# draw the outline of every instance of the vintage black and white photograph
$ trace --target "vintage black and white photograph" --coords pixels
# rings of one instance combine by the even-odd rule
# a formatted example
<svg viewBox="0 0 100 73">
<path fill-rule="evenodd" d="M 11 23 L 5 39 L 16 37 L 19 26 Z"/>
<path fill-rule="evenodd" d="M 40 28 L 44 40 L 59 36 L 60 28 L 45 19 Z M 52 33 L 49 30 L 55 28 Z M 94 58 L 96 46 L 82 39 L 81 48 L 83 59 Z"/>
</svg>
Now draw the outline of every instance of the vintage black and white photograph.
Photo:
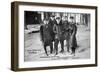
<svg viewBox="0 0 100 73">
<path fill-rule="evenodd" d="M 50 69 L 67 68 L 82 67 L 97 66 L 97 7 L 93 6 L 72 5 L 63 4 L 59 4 L 39 3 L 35 3 L 19 2 L 16 2 L 12 3 L 12 48 L 11 54 L 12 52 L 12 70 L 16 71 L 20 70 L 35 70 Z"/>
<path fill-rule="evenodd" d="M 54 60 L 61 60 L 78 59 L 89 59 L 90 57 L 90 30 L 91 32 L 90 25 L 91 27 L 90 19 L 91 15 L 88 13 L 80 13 L 56 12 L 52 12 L 34 11 L 24 11 L 24 45 L 24 60 L 25 62 L 30 61 L 37 61 Z"/>
</svg>

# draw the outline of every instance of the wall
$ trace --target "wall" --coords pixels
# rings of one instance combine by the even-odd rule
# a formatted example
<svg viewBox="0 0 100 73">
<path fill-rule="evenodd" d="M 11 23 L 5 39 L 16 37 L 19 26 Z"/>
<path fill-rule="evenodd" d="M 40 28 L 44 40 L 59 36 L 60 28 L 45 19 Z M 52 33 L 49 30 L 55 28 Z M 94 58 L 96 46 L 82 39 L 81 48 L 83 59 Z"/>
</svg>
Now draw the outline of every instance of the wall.
<svg viewBox="0 0 100 73">
<path fill-rule="evenodd" d="M 0 73 L 12 73 L 14 72 L 10 70 L 10 57 L 11 59 L 10 55 L 11 51 L 11 45 L 10 47 L 11 43 L 11 37 L 10 39 L 11 35 L 10 37 L 11 33 L 11 16 L 10 7 L 11 9 L 10 3 L 15 0 L 0 0 Z M 56 72 L 62 73 L 60 72 L 65 73 L 86 73 L 84 72 L 93 73 L 99 73 L 100 71 L 100 61 L 99 63 L 99 66 L 97 67 L 80 68 L 66 69 L 49 70 L 31 71 L 27 71 L 24 73 L 34 73 L 32 72 L 37 73 L 42 73 L 40 72 L 47 73 L 52 73 L 50 72 L 54 73 L 58 73 Z M 99 8 L 97 8 L 100 9 L 100 8 L 100 4 L 99 6 L 100 0 L 20 0 L 23 1 L 27 1 L 38 2 L 53 3 L 57 3 L 68 4 L 87 5 L 91 5 L 98 6 Z M 98 46 L 98 52 L 100 52 L 100 46 Z M 98 20 L 100 17 L 100 15 L 98 14 Z M 98 33 L 98 38 L 99 36 L 100 37 L 100 34 Z M 100 38 L 98 40 L 98 42 L 100 42 Z M 98 60 L 99 62 L 100 60 L 100 59 L 99 57 Z M 98 28 L 100 27 L 100 25 L 98 25 Z M 100 10 L 98 10 L 99 12 L 97 12 L 100 13 L 100 11 Z M 100 22 L 99 20 L 98 24 L 100 23 Z M 100 30 L 100 29 L 97 31 L 99 32 Z M 100 53 L 97 54 L 100 55 Z"/>
</svg>

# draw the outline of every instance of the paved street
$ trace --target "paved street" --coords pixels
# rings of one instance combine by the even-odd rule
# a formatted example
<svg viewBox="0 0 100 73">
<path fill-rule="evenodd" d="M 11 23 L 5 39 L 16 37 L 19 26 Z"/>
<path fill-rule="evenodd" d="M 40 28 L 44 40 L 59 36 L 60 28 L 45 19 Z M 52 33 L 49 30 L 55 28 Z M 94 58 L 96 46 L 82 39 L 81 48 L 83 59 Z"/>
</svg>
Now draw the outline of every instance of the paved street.
<svg viewBox="0 0 100 73">
<path fill-rule="evenodd" d="M 24 60 L 27 61 L 35 61 L 50 60 L 59 60 L 57 59 L 61 60 L 64 59 L 62 60 L 75 59 L 85 59 L 90 58 L 90 30 L 88 30 L 86 26 L 81 25 L 77 26 L 78 28 L 77 34 L 77 38 L 78 48 L 76 50 L 76 55 L 75 56 L 69 55 L 71 54 L 66 51 L 67 49 L 65 44 L 64 50 L 65 48 L 65 52 L 62 54 L 63 53 L 59 53 L 59 54 L 55 56 L 55 54 L 50 54 L 52 55 L 46 56 L 46 55 L 43 48 L 42 44 L 40 40 L 40 35 L 38 31 L 38 33 L 34 33 L 26 34 L 25 32 L 25 38 L 24 42 L 25 40 L 24 47 L 25 47 L 24 50 L 25 51 L 24 56 Z M 48 49 L 48 53 L 50 49 L 49 48 L 49 47 L 47 47 Z M 60 44 L 59 46 L 59 52 L 60 50 Z"/>
</svg>

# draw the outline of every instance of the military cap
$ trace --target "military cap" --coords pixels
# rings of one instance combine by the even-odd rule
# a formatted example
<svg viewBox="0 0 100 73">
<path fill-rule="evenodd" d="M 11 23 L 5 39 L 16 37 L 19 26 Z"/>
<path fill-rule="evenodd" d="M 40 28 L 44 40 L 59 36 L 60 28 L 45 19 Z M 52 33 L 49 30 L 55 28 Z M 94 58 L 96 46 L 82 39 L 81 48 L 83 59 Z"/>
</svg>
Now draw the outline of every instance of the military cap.
<svg viewBox="0 0 100 73">
<path fill-rule="evenodd" d="M 51 17 L 55 17 L 55 15 L 53 13 L 49 16 Z"/>
</svg>

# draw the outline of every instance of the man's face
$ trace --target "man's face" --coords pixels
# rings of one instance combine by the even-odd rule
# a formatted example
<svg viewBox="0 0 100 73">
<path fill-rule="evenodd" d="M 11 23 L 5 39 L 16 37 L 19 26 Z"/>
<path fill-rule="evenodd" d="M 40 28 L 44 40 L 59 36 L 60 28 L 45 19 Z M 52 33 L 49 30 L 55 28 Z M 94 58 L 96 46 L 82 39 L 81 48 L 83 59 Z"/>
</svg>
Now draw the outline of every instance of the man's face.
<svg viewBox="0 0 100 73">
<path fill-rule="evenodd" d="M 56 19 L 57 23 L 60 23 L 60 20 L 62 19 L 58 18 Z"/>
<path fill-rule="evenodd" d="M 65 18 L 66 22 L 68 19 L 66 16 Z"/>
<path fill-rule="evenodd" d="M 47 25 L 49 22 L 49 20 L 47 20 L 46 23 Z"/>
<path fill-rule="evenodd" d="M 46 20 L 44 20 L 44 24 L 46 24 Z"/>
<path fill-rule="evenodd" d="M 44 20 L 44 24 L 48 24 L 50 22 L 48 20 Z"/>
<path fill-rule="evenodd" d="M 70 20 L 73 24 L 74 20 L 74 19 L 70 19 Z"/>
<path fill-rule="evenodd" d="M 62 17 L 63 22 L 64 21 L 67 21 L 67 17 Z"/>
<path fill-rule="evenodd" d="M 51 18 L 50 16 L 51 20 L 52 20 L 56 19 L 55 18 L 53 15 Z"/>
</svg>

